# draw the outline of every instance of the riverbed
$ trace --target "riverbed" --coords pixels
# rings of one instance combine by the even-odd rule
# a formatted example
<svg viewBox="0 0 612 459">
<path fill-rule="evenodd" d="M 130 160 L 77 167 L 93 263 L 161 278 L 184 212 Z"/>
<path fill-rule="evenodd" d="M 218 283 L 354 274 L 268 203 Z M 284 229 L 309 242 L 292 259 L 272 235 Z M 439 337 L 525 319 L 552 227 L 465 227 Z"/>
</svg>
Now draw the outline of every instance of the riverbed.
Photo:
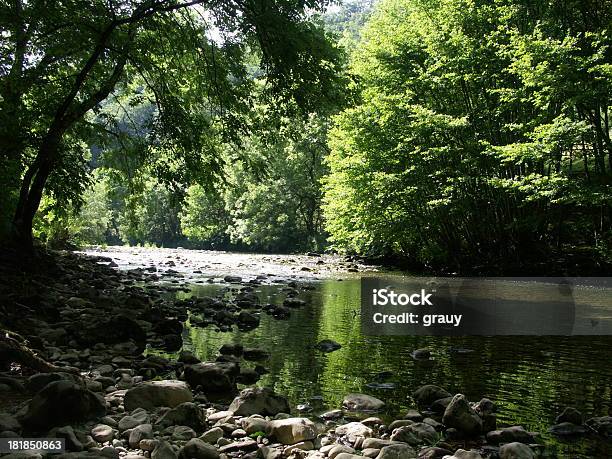
<svg viewBox="0 0 612 459">
<path fill-rule="evenodd" d="M 258 279 L 260 283 L 254 288 L 262 303 L 280 303 L 284 296 L 280 290 L 289 280 L 314 286 L 300 294 L 306 306 L 291 311 L 289 319 L 283 321 L 262 313 L 260 325 L 252 331 L 218 331 L 213 327 L 200 328 L 187 322 L 183 333 L 184 349 L 192 350 L 201 360 L 214 360 L 222 344 L 232 343 L 267 350 L 272 357 L 263 364 L 268 372 L 257 382 L 287 396 L 293 405 L 311 406 L 313 414 L 340 407 L 343 397 L 349 392 L 360 392 L 376 396 L 386 402 L 389 416 L 415 407 L 410 395 L 416 388 L 425 384 L 437 384 L 452 393 L 463 393 L 473 402 L 487 396 L 497 404 L 498 426 L 523 425 L 527 430 L 540 432 L 549 457 L 611 457 L 611 442 L 589 436 L 579 439 L 560 439 L 546 433 L 564 407 L 573 407 L 581 411 L 585 417 L 610 415 L 612 410 L 612 337 L 469 337 L 367 336 L 361 333 L 360 315 L 360 277 L 380 273 L 377 269 L 338 257 L 329 256 L 240 254 L 179 249 L 114 248 L 92 249 L 86 252 L 111 258 L 119 270 L 148 269 L 159 276 L 157 283 L 168 287 L 171 294 L 179 298 L 214 296 L 229 286 L 222 278 L 228 275 L 240 276 L 243 282 Z M 319 351 L 315 345 L 326 338 L 343 346 L 330 354 Z M 414 360 L 410 352 L 427 347 L 432 352 L 429 360 Z M 397 272 L 388 275 L 406 277 L 410 274 Z"/>
</svg>

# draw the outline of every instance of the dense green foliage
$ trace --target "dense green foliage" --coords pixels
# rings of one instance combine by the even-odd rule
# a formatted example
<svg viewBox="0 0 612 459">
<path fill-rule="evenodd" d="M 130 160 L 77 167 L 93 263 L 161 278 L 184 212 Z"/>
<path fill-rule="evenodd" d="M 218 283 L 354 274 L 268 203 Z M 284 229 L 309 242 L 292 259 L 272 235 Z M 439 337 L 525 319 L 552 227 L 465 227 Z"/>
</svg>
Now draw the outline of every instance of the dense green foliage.
<svg viewBox="0 0 612 459">
<path fill-rule="evenodd" d="M 332 240 L 338 248 L 361 253 L 398 255 L 438 269 L 465 270 L 484 268 L 489 271 L 559 259 L 581 262 L 581 257 L 595 262 L 611 255 L 612 152 L 609 119 L 612 84 L 611 35 L 612 1 L 559 2 L 511 0 L 384 0 L 378 6 L 353 57 L 352 68 L 358 78 L 359 102 L 336 117 L 330 140 L 329 174 L 325 187 L 325 213 Z"/>
<path fill-rule="evenodd" d="M 24 247 L 32 247 L 32 221 L 43 199 L 58 206 L 78 208 L 88 180 L 86 164 L 88 145 L 96 145 L 109 155 L 120 150 L 124 163 L 137 162 L 169 189 L 194 182 L 213 183 L 223 169 L 220 144 L 236 143 L 252 129 L 252 109 L 256 103 L 268 104 L 271 120 L 286 111 L 307 113 L 338 97 L 339 53 L 320 25 L 312 21 L 312 13 L 326 6 L 325 0 L 286 0 L 270 2 L 216 2 L 168 0 L 124 0 L 116 2 L 77 0 L 52 2 L 13 0 L 0 3 L 0 162 L 3 184 L 7 185 L 2 201 L 2 229 L 11 229 L 14 240 Z M 147 111 L 141 119 L 124 121 L 129 111 L 122 101 L 141 106 Z M 117 105 L 125 117 L 106 110 Z"/>
<path fill-rule="evenodd" d="M 206 7 L 173 1 L 126 1 L 119 6 L 102 2 L 58 3 L 44 11 L 34 2 L 15 1 L 0 8 L 0 19 L 4 32 L 0 38 L 0 177 L 7 186 L 0 199 L 0 219 L 4 232 L 12 225 L 23 233 L 26 216 L 40 207 L 34 222 L 33 234 L 51 244 L 68 240 L 81 244 L 141 244 L 279 251 L 334 249 L 363 255 L 399 257 L 436 270 L 506 272 L 528 265 L 543 271 L 558 263 L 562 270 L 587 265 L 600 270 L 612 257 L 612 144 L 609 119 L 612 90 L 612 2 L 607 0 L 556 2 L 513 0 L 382 0 L 377 4 L 364 0 L 333 5 L 321 16 L 312 13 L 328 6 L 326 1 L 288 1 L 236 6 L 232 2 Z M 352 57 L 343 63 L 341 48 Z"/>
</svg>

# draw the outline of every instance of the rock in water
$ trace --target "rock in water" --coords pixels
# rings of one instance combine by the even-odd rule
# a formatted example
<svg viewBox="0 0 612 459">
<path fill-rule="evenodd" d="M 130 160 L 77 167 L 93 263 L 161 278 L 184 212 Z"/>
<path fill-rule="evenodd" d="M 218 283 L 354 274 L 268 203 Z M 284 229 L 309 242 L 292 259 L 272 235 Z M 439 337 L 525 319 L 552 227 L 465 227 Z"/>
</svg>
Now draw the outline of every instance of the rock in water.
<svg viewBox="0 0 612 459">
<path fill-rule="evenodd" d="M 449 392 L 437 386 L 433 385 L 424 385 L 419 388 L 413 393 L 413 397 L 419 405 L 429 405 L 438 400 L 453 396 Z"/>
<path fill-rule="evenodd" d="M 535 456 L 532 450 L 526 445 L 522 443 L 516 442 L 511 442 L 513 443 L 508 443 L 502 446 L 499 451 L 499 455 L 500 459 L 534 459 Z"/>
<path fill-rule="evenodd" d="M 124 400 L 124 406 L 127 411 L 131 411 L 137 408 L 142 408 L 150 410 L 156 407 L 164 406 L 172 408 L 184 402 L 192 402 L 193 396 L 189 388 L 185 382 L 174 380 L 165 380 L 163 381 L 151 381 L 143 383 L 127 391 Z"/>
<path fill-rule="evenodd" d="M 482 420 L 474 410 L 470 406 L 463 394 L 456 394 L 445 410 L 442 421 L 447 427 L 453 427 L 465 434 L 470 435 L 475 435 L 480 433 L 482 429 Z"/>
<path fill-rule="evenodd" d="M 316 348 L 323 352 L 329 353 L 338 350 L 342 347 L 339 343 L 335 342 L 336 341 L 326 339 L 319 342 L 316 346 Z"/>
<path fill-rule="evenodd" d="M 236 380 L 240 370 L 238 365 L 233 362 L 206 362 L 193 365 L 189 365 L 185 367 L 185 378 L 191 387 L 201 386 L 205 394 L 234 393 L 237 391 Z"/>
<path fill-rule="evenodd" d="M 36 394 L 29 404 L 27 411 L 23 416 L 20 422 L 27 429 L 34 431 L 42 431 L 57 426 L 63 426 L 75 422 L 79 422 L 97 418 L 103 416 L 106 412 L 106 406 L 104 400 L 94 393 L 78 385 L 68 381 L 62 380 L 49 383 L 46 387 Z"/>
<path fill-rule="evenodd" d="M 186 443 L 180 450 L 178 455 L 179 459 L 219 459 L 220 455 L 215 447 L 197 438 L 193 438 Z"/>
<path fill-rule="evenodd" d="M 302 441 L 314 439 L 317 435 L 317 431 L 313 422 L 306 418 L 288 418 L 284 419 L 274 420 L 270 422 L 271 435 L 279 442 L 286 445 L 291 445 Z"/>
<path fill-rule="evenodd" d="M 348 410 L 353 411 L 378 411 L 382 409 L 385 404 L 383 401 L 369 395 L 353 393 L 346 396 L 343 401 L 343 407 Z"/>
<path fill-rule="evenodd" d="M 565 422 L 573 423 L 577 425 L 581 425 L 583 421 L 583 417 L 581 412 L 571 407 L 566 407 L 563 411 L 556 419 L 555 423 L 559 424 Z"/>
<path fill-rule="evenodd" d="M 527 431 L 521 426 L 511 426 L 503 429 L 491 431 L 487 433 L 486 437 L 488 442 L 496 445 L 502 443 L 516 442 L 527 443 L 535 443 L 536 440 L 533 434 Z"/>
<path fill-rule="evenodd" d="M 247 388 L 242 391 L 232 402 L 228 410 L 233 412 L 237 416 L 249 416 L 255 414 L 273 416 L 279 413 L 290 413 L 290 408 L 289 403 L 285 397 L 278 395 L 268 388 Z"/>
</svg>

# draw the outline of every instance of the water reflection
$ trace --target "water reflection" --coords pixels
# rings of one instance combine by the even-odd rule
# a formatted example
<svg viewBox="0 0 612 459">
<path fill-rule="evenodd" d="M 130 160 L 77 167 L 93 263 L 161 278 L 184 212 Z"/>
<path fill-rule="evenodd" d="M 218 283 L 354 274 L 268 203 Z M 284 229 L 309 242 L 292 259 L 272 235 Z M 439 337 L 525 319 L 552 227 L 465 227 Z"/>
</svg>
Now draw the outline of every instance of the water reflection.
<svg viewBox="0 0 612 459">
<path fill-rule="evenodd" d="M 289 397 L 293 406 L 307 402 L 320 410 L 338 408 L 348 392 L 361 392 L 374 395 L 386 401 L 390 415 L 415 406 L 410 397 L 413 390 L 423 384 L 438 384 L 453 393 L 462 391 L 471 401 L 487 397 L 498 403 L 498 425 L 521 425 L 529 430 L 541 432 L 551 454 L 561 457 L 612 457 L 612 449 L 608 441 L 589 439 L 565 443 L 545 434 L 564 407 L 571 406 L 583 412 L 587 417 L 609 415 L 611 411 L 612 366 L 610 356 L 612 337 L 493 337 L 365 336 L 361 334 L 359 313 L 360 285 L 358 278 L 343 281 L 329 280 L 317 284 L 317 290 L 303 292 L 300 297 L 307 301 L 307 306 L 293 311 L 290 320 L 278 321 L 263 313 L 260 327 L 248 332 L 234 331 L 226 333 L 215 332 L 212 328 L 189 327 L 186 347 L 191 347 L 202 360 L 213 360 L 222 344 L 231 343 L 268 350 L 273 356 L 264 364 L 269 371 L 259 383 Z M 263 302 L 281 303 L 284 297 L 276 286 L 260 286 L 257 292 Z M 182 295 L 210 296 L 218 293 L 219 285 L 193 285 L 191 293 Z M 331 353 L 323 353 L 315 348 L 316 343 L 324 339 L 330 339 L 342 344 L 341 349 Z M 429 348 L 433 354 L 430 360 L 414 360 L 410 354 L 417 348 Z M 371 382 L 394 383 L 377 385 Z"/>
</svg>

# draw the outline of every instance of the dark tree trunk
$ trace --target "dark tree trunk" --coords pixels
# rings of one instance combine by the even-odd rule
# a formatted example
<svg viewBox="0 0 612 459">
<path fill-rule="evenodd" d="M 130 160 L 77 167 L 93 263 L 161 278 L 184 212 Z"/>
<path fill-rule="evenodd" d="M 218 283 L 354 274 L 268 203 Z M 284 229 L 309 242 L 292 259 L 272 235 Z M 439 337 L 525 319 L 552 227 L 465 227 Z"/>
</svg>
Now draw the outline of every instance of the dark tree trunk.
<svg viewBox="0 0 612 459">
<path fill-rule="evenodd" d="M 49 134 L 39 149 L 35 160 L 26 172 L 23 179 L 19 198 L 13 220 L 13 240 L 17 246 L 29 252 L 33 251 L 33 235 L 32 233 L 34 216 L 39 208 L 45 186 L 50 174 L 57 155 L 62 132 Z"/>
</svg>

